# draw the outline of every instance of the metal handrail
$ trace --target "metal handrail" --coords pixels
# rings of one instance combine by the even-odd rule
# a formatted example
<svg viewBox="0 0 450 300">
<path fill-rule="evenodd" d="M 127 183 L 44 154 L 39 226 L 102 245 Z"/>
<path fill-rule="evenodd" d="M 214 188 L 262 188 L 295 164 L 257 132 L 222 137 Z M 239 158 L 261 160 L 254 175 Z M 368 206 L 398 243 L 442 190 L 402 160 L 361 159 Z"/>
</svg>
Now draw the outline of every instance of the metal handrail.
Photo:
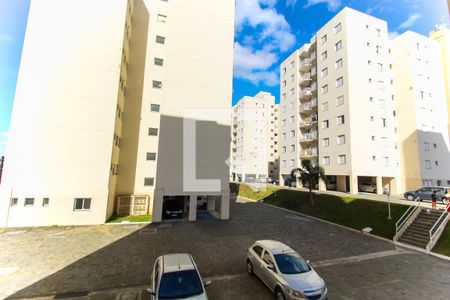
<svg viewBox="0 0 450 300">
<path fill-rule="evenodd" d="M 396 227 L 396 233 L 398 233 L 399 229 L 403 228 L 402 227 L 413 213 L 414 213 L 417 208 L 420 207 L 420 199 L 418 196 L 415 200 L 416 201 L 419 203 L 418 205 L 416 204 L 412 204 L 398 220 L 395 225 Z M 407 215 L 407 216 L 405 219 L 404 217 Z M 413 208 L 414 206 L 414 210 Z M 400 222 L 400 226 L 399 224 Z"/>
<path fill-rule="evenodd" d="M 450 213 L 449 213 L 446 208 L 439 218 L 435 223 L 431 229 L 430 228 L 429 234 L 429 238 L 430 238 L 429 242 L 431 243 L 432 239 L 434 238 L 436 234 L 439 230 L 442 225 L 446 223 L 444 222 L 443 221 L 439 227 L 438 227 L 434 233 L 432 233 L 434 228 L 436 227 L 439 222 L 443 217 L 443 216 L 447 214 L 447 216 L 446 218 L 450 216 Z"/>
</svg>

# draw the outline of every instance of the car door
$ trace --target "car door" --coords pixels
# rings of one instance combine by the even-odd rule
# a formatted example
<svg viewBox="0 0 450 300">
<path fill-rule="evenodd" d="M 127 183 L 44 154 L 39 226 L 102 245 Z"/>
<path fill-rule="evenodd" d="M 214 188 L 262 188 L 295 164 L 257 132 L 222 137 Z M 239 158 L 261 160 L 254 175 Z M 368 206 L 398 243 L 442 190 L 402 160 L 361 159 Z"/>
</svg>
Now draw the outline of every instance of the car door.
<svg viewBox="0 0 450 300">
<path fill-rule="evenodd" d="M 159 279 L 161 271 L 161 263 L 159 258 L 155 263 L 152 274 L 151 283 L 151 290 L 152 288 L 155 293 L 155 294 L 150 295 L 150 297 L 152 300 L 157 299 L 156 294 L 157 296 L 159 285 Z"/>
<path fill-rule="evenodd" d="M 261 272 L 261 277 L 260 277 L 273 292 L 273 290 L 277 280 L 276 277 L 276 269 L 273 257 L 269 251 L 265 250 L 262 257 Z M 275 267 L 275 271 L 270 269 L 267 267 L 271 264 Z"/>
<path fill-rule="evenodd" d="M 419 190 L 418 196 L 419 196 L 421 200 L 431 200 L 431 196 L 432 188 L 428 187 L 424 187 Z"/>
<path fill-rule="evenodd" d="M 254 245 L 252 248 L 252 251 L 250 251 L 249 256 L 249 258 L 252 264 L 253 268 L 253 272 L 259 277 L 260 277 L 261 271 L 262 258 L 261 258 L 263 250 L 263 248 L 262 247 L 258 245 Z"/>
</svg>

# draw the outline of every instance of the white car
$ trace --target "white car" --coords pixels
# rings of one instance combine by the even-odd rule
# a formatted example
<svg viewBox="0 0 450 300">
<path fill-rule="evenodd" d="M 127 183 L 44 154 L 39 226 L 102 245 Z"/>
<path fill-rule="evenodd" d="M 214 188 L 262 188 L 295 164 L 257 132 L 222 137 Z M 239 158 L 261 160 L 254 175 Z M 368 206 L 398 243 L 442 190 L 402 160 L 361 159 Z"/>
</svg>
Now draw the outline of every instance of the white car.
<svg viewBox="0 0 450 300">
<path fill-rule="evenodd" d="M 376 193 L 377 189 L 376 184 L 374 183 L 367 182 L 365 183 L 361 183 L 359 186 L 360 191 L 363 192 L 367 192 Z"/>
<path fill-rule="evenodd" d="M 205 286 L 207 286 L 212 282 L 208 281 L 203 283 L 200 274 L 194 261 L 190 254 L 178 253 L 180 254 L 170 254 L 161 256 L 156 259 L 152 273 L 151 286 L 147 291 L 149 293 L 152 300 L 175 299 L 208 300 L 205 290 Z"/>
<path fill-rule="evenodd" d="M 295 251 L 286 245 L 280 242 L 272 240 L 261 240 L 256 242 L 247 250 L 247 272 L 260 278 L 276 296 L 277 300 L 290 300 L 309 299 L 322 300 L 327 299 L 327 295 L 328 291 L 324 281 L 314 270 L 309 264 L 309 262 L 305 260 Z"/>
</svg>

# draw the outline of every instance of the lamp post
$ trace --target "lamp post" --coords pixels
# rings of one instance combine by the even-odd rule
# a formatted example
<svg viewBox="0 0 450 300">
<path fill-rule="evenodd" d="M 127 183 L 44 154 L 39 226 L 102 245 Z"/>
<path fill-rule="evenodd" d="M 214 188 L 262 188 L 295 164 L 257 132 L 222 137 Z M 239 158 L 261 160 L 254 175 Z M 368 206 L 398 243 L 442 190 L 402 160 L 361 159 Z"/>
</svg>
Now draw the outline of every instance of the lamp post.
<svg viewBox="0 0 450 300">
<path fill-rule="evenodd" d="M 390 191 L 391 190 L 387 191 L 387 194 L 386 192 L 388 199 L 388 218 L 386 219 L 391 220 L 391 214 L 390 199 Z"/>
</svg>

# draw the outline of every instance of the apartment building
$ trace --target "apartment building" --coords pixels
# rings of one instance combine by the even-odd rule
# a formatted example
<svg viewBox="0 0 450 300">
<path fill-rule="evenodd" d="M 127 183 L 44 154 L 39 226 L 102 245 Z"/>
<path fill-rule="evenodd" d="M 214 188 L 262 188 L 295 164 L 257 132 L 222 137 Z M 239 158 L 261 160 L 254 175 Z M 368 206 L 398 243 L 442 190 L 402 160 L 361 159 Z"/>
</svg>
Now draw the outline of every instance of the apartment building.
<svg viewBox="0 0 450 300">
<path fill-rule="evenodd" d="M 183 201 L 189 220 L 196 220 L 196 206 L 198 197 L 207 197 L 208 209 L 222 219 L 229 219 L 229 169 L 225 163 L 229 155 L 230 133 L 229 107 L 231 106 L 234 28 L 234 1 L 130 0 L 74 0 L 68 1 L 42 0 L 31 2 L 13 110 L 0 195 L 0 226 L 82 225 L 103 223 L 115 212 L 117 199 L 146 198 L 146 211 L 152 213 L 154 223 L 162 220 L 165 199 L 179 198 Z"/>
<path fill-rule="evenodd" d="M 392 65 L 389 53 L 387 22 L 349 8 L 344 8 L 312 37 L 310 41 L 291 54 L 280 66 L 281 81 L 280 92 L 281 101 L 280 130 L 280 147 L 290 147 L 293 151 L 286 153 L 280 152 L 280 182 L 285 181 L 293 168 L 301 166 L 301 160 L 308 159 L 324 168 L 329 180 L 329 185 L 320 184 L 319 189 L 332 189 L 356 194 L 363 183 L 370 183 L 375 186 L 374 191 L 381 195 L 383 188 L 390 188 L 392 192 L 397 193 L 396 179 L 398 172 L 398 153 L 396 142 L 396 106 L 394 97 Z"/>
<path fill-rule="evenodd" d="M 444 24 L 437 26 L 434 30 L 430 32 L 430 38 L 434 40 L 439 42 L 441 48 L 442 62 L 443 69 L 444 75 L 444 80 L 446 92 L 446 98 L 448 114 L 448 120 L 450 120 L 450 29 Z M 448 121 L 448 130 L 450 134 L 450 121 Z"/>
<path fill-rule="evenodd" d="M 395 96 L 398 107 L 400 163 L 400 185 L 403 190 L 410 190 L 423 186 L 450 185 L 450 155 L 448 125 L 448 109 L 447 105 L 441 48 L 439 42 L 411 31 L 407 31 L 393 40 L 392 47 L 394 78 L 396 87 Z"/>
<path fill-rule="evenodd" d="M 231 176 L 232 180 L 247 182 L 253 182 L 270 178 L 278 178 L 278 170 L 277 159 L 278 157 L 276 125 L 277 121 L 277 108 L 275 104 L 275 97 L 269 93 L 265 92 L 260 92 L 253 97 L 246 96 L 239 100 L 237 104 L 233 106 L 232 113 L 232 139 Z"/>
</svg>

